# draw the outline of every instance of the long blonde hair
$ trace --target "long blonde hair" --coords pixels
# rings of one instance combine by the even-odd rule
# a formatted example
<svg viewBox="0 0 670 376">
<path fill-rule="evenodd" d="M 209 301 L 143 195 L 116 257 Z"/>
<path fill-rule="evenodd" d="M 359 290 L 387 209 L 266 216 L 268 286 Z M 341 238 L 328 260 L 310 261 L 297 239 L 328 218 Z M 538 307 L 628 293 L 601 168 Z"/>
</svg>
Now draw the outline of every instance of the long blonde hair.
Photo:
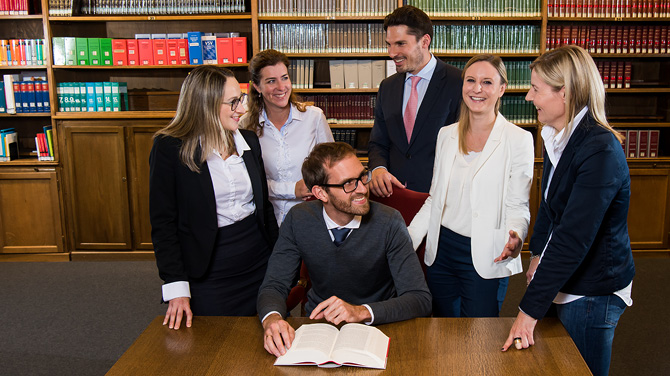
<svg viewBox="0 0 670 376">
<path fill-rule="evenodd" d="M 233 73 L 228 69 L 204 64 L 193 69 L 183 82 L 181 89 L 175 116 L 166 127 L 158 131 L 153 137 L 170 136 L 182 140 L 180 151 L 180 160 L 192 171 L 200 173 L 200 166 L 205 162 L 208 155 L 207 151 L 216 150 L 223 155 L 229 155 L 235 152 L 233 132 L 223 128 L 220 118 L 220 111 L 224 96 L 224 87 L 228 79 L 234 79 Z"/>
<path fill-rule="evenodd" d="M 288 68 L 291 64 L 288 58 L 284 53 L 271 49 L 267 49 L 256 54 L 249 63 L 249 70 L 252 82 L 249 89 L 249 98 L 247 120 L 244 127 L 257 133 L 259 137 L 263 135 L 263 130 L 259 122 L 259 117 L 264 107 L 264 101 L 261 94 L 255 88 L 253 84 L 257 85 L 261 85 L 261 70 L 268 66 L 273 66 L 282 63 Z M 301 112 L 306 112 L 306 104 L 299 101 L 292 89 L 289 99 L 289 104 L 293 104 Z"/>
<path fill-rule="evenodd" d="M 467 69 L 475 63 L 483 61 L 492 65 L 497 71 L 499 75 L 501 85 L 508 83 L 507 73 L 506 68 L 501 58 L 495 55 L 487 54 L 479 54 L 471 58 L 466 64 L 461 75 L 464 80 Z M 470 120 L 470 111 L 461 96 L 460 113 L 458 122 L 459 144 L 459 149 L 462 154 L 467 154 L 468 152 L 466 140 L 466 136 L 471 127 Z M 500 106 L 501 100 L 500 96 L 496 102 L 494 110 L 497 116 Z"/>
<path fill-rule="evenodd" d="M 570 136 L 573 125 L 572 121 L 575 117 L 586 105 L 597 124 L 610 131 L 621 142 L 625 138 L 610 126 L 606 118 L 605 109 L 605 89 L 599 72 L 591 56 L 581 47 L 569 45 L 544 53 L 529 66 L 542 80 L 556 91 L 560 91 L 564 86 L 565 90 L 565 128 L 564 137 Z"/>
</svg>

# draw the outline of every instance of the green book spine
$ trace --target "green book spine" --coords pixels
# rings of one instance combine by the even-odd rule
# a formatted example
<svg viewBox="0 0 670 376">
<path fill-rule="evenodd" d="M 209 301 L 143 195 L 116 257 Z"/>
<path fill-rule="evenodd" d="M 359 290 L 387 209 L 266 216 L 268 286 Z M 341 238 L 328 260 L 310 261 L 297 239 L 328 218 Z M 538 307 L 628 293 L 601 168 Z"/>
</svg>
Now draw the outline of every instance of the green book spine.
<svg viewBox="0 0 670 376">
<path fill-rule="evenodd" d="M 112 111 L 116 112 L 120 111 L 120 106 L 119 87 L 119 83 L 117 82 L 111 82 L 111 89 Z"/>
<path fill-rule="evenodd" d="M 76 53 L 77 59 L 77 64 L 75 65 L 80 65 L 84 66 L 90 64 L 88 48 L 88 38 L 75 38 Z"/>
<path fill-rule="evenodd" d="M 88 48 L 89 61 L 90 65 L 101 65 L 101 45 L 100 38 L 87 38 Z"/>
<path fill-rule="evenodd" d="M 66 37 L 62 39 L 64 39 L 65 61 L 65 65 L 77 65 L 76 38 L 72 37 Z"/>
<path fill-rule="evenodd" d="M 104 102 L 103 83 L 101 82 L 95 82 L 95 86 L 96 106 L 96 111 L 100 112 L 104 111 Z"/>
<path fill-rule="evenodd" d="M 102 63 L 101 65 L 109 66 L 113 65 L 112 42 L 112 38 L 100 38 L 100 48 Z"/>
</svg>

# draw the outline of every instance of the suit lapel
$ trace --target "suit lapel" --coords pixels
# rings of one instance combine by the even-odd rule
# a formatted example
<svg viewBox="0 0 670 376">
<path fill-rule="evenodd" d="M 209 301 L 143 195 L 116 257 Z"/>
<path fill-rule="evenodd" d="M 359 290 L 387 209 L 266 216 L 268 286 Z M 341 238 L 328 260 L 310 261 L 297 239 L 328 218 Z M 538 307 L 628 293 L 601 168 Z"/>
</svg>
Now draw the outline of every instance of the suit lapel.
<svg viewBox="0 0 670 376">
<path fill-rule="evenodd" d="M 558 188 L 560 180 L 569 167 L 576 152 L 581 146 L 584 140 L 587 135 L 590 116 L 586 114 L 570 138 L 560 158 L 558 165 L 555 170 L 553 175 L 551 184 L 549 188 L 548 197 L 553 197 L 553 196 Z"/>
<path fill-rule="evenodd" d="M 252 150 L 248 150 L 243 153 L 242 157 L 245 163 L 245 165 L 251 181 L 252 189 L 254 196 L 254 201 L 257 209 L 257 213 L 261 213 L 263 206 L 263 200 L 262 202 L 263 195 L 261 181 L 258 164 L 255 159 L 253 155 Z"/>
<path fill-rule="evenodd" d="M 389 82 L 389 87 L 384 90 L 389 99 L 388 102 L 388 107 L 384 108 L 385 112 L 388 110 L 392 115 L 387 117 L 394 124 L 387 124 L 387 129 L 390 137 L 395 145 L 402 147 L 403 154 L 408 150 L 408 144 L 402 112 L 403 110 L 403 101 L 404 85 L 406 74 L 404 73 L 396 73 Z"/>
<path fill-rule="evenodd" d="M 480 155 L 477 159 L 475 168 L 473 176 L 477 174 L 485 162 L 490 158 L 493 153 L 498 147 L 500 145 L 502 136 L 504 129 L 504 123 L 505 121 L 501 114 L 497 115 L 496 120 L 483 149 Z"/>
<path fill-rule="evenodd" d="M 214 205 L 207 205 L 211 215 L 213 213 L 216 219 L 216 199 L 212 181 L 211 174 L 209 170 L 207 161 L 200 166 L 200 173 L 196 174 L 203 193 L 205 199 L 204 201 L 208 203 L 212 203 Z M 199 147 L 195 157 L 195 161 L 199 160 L 202 151 Z"/>
<path fill-rule="evenodd" d="M 410 142 L 409 144 L 413 143 L 419 133 L 420 130 L 426 122 L 428 115 L 432 112 L 438 98 L 440 98 L 440 92 L 445 85 L 447 85 L 446 76 L 445 63 L 443 63 L 438 59 L 436 66 L 430 81 L 429 85 L 418 110 L 417 115 Z"/>
</svg>

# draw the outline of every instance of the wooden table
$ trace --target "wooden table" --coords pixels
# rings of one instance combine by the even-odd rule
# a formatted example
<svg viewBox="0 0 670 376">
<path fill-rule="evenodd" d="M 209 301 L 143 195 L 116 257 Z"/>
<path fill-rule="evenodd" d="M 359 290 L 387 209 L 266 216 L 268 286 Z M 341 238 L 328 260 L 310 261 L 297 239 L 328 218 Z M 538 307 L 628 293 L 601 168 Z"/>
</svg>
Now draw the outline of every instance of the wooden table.
<svg viewBox="0 0 670 376">
<path fill-rule="evenodd" d="M 500 350 L 513 323 L 514 318 L 421 318 L 378 326 L 391 340 L 386 371 L 348 367 L 325 369 L 314 366 L 273 366 L 275 357 L 266 352 L 262 343 L 262 329 L 257 317 L 194 317 L 192 329 L 183 327 L 176 331 L 162 325 L 163 316 L 156 318 L 106 375 L 217 375 L 324 375 L 328 374 L 405 375 L 514 375 L 591 375 L 574 344 L 558 320 L 549 318 L 539 321 L 535 331 L 535 345 L 522 351 L 512 348 L 503 354 Z M 296 328 L 312 321 L 306 318 L 289 318 L 289 322 Z"/>
</svg>

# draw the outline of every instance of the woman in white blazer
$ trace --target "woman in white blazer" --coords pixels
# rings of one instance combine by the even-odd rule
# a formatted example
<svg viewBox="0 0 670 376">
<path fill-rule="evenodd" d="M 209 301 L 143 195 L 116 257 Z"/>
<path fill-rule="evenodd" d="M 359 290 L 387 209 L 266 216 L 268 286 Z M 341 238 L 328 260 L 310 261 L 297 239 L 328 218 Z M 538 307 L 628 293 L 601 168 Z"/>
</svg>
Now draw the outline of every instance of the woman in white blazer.
<svg viewBox="0 0 670 376">
<path fill-rule="evenodd" d="M 459 122 L 442 129 L 438 136 L 433 177 L 428 198 L 408 228 L 415 250 L 426 236 L 425 263 L 427 267 L 427 282 L 433 296 L 433 315 L 439 317 L 497 317 L 507 289 L 508 276 L 522 272 L 521 262 L 518 257 L 528 230 L 530 217 L 529 208 L 529 194 L 533 173 L 534 151 L 532 134 L 507 121 L 498 111 L 507 83 L 506 68 L 499 57 L 485 54 L 475 56 L 466 64 L 463 75 L 462 99 Z"/>
</svg>

